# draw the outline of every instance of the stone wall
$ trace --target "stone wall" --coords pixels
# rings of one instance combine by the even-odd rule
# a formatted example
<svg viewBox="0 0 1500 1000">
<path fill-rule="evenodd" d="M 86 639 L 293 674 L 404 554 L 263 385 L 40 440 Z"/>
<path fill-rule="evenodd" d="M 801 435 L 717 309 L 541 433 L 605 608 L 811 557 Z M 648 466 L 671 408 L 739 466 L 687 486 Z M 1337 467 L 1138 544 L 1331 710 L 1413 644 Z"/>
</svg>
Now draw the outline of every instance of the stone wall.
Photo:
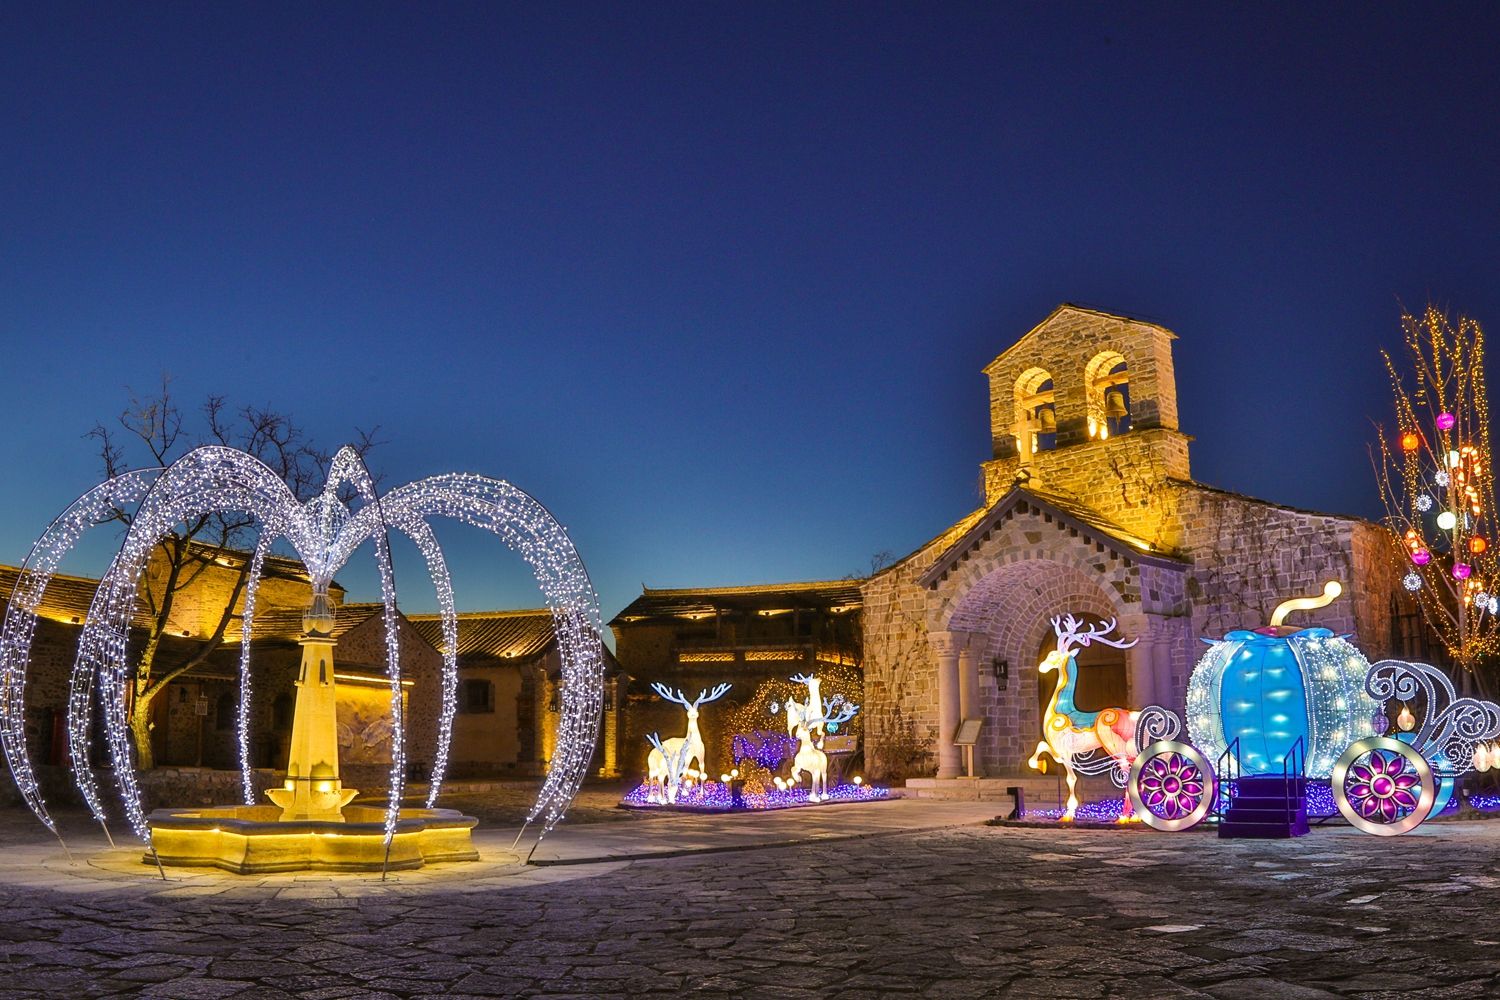
<svg viewBox="0 0 1500 1000">
<path fill-rule="evenodd" d="M 1122 528 L 1166 552 L 1177 548 L 1181 540 L 1170 512 L 1166 484 L 1169 479 L 1186 479 L 1189 473 L 1188 438 L 1173 429 L 1135 429 L 1103 441 L 1094 441 L 1037 453 L 1028 464 L 1028 484 L 1044 491 L 1060 492 L 1080 502 Z M 995 503 L 1013 488 L 1021 463 L 1016 456 L 986 462 L 981 466 L 987 505 Z"/>
<path fill-rule="evenodd" d="M 178 580 L 191 580 L 174 594 L 168 627 L 171 634 L 199 638 L 211 636 L 215 631 L 237 583 L 243 573 L 246 559 L 243 553 L 224 556 L 227 565 L 212 561 L 205 564 L 189 561 Z M 277 609 L 303 609 L 310 600 L 310 581 L 300 565 L 292 561 L 273 557 L 268 560 L 257 592 L 257 610 L 261 613 Z M 145 587 L 158 594 L 163 593 L 169 569 L 159 549 L 154 551 L 145 575 Z M 330 587 L 330 595 L 336 603 L 343 603 L 344 589 L 334 582 Z M 243 592 L 235 600 L 233 612 L 238 616 L 243 610 Z"/>
<path fill-rule="evenodd" d="M 902 756 L 914 737 L 921 746 L 931 747 L 937 735 L 936 670 L 927 645 L 927 592 L 916 583 L 941 553 L 961 537 L 984 513 L 977 510 L 906 558 L 871 577 L 861 586 L 865 699 L 866 769 L 877 779 L 906 775 L 908 771 L 930 775 L 935 763 L 927 759 L 892 760 L 893 753 Z"/>
<path fill-rule="evenodd" d="M 242 805 L 241 773 L 236 769 L 230 770 L 190 767 L 160 767 L 138 773 L 146 809 L 176 806 Z M 257 803 L 266 803 L 265 791 L 279 784 L 279 775 L 271 769 L 256 769 L 250 773 Z"/>
<path fill-rule="evenodd" d="M 454 719 L 449 774 L 473 776 L 515 771 L 521 760 L 517 711 L 522 682 L 522 665 L 491 662 L 483 664 L 464 664 L 460 670 L 459 710 Z M 466 712 L 464 686 L 471 681 L 490 684 L 492 711 L 476 713 Z"/>
<path fill-rule="evenodd" d="M 407 760 L 418 771 L 430 770 L 434 759 L 441 700 L 442 655 L 423 639 L 403 616 L 398 616 L 398 643 L 402 678 L 413 682 L 407 693 L 405 729 Z M 386 653 L 383 617 L 378 611 L 343 634 L 339 639 L 335 655 L 336 669 L 351 667 L 383 676 L 386 671 Z"/>
</svg>

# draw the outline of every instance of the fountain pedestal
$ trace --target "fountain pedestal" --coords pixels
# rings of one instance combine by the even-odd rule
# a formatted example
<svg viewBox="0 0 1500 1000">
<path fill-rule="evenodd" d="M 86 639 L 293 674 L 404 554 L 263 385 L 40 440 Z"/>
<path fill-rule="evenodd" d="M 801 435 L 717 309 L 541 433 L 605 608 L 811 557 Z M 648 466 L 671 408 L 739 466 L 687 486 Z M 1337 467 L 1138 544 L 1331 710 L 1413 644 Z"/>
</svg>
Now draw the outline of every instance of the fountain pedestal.
<svg viewBox="0 0 1500 1000">
<path fill-rule="evenodd" d="M 304 619 L 304 633 L 286 781 L 282 787 L 266 792 L 274 805 L 155 810 L 148 818 L 157 855 L 165 865 L 211 866 L 242 874 L 303 870 L 374 871 L 418 868 L 426 863 L 479 860 L 470 835 L 478 820 L 449 809 L 400 809 L 388 850 L 385 841 L 385 808 L 350 806 L 358 791 L 341 785 L 338 764 L 337 709 L 332 633 L 336 615 L 324 589 L 315 593 Z M 155 863 L 149 851 L 143 860 Z"/>
<path fill-rule="evenodd" d="M 337 702 L 332 633 L 336 615 L 325 592 L 316 593 L 304 619 L 304 634 L 299 640 L 302 650 L 285 786 L 266 792 L 271 801 L 282 808 L 281 820 L 318 820 L 342 822 L 343 808 L 355 798 L 358 790 L 342 788 L 338 769 Z"/>
</svg>

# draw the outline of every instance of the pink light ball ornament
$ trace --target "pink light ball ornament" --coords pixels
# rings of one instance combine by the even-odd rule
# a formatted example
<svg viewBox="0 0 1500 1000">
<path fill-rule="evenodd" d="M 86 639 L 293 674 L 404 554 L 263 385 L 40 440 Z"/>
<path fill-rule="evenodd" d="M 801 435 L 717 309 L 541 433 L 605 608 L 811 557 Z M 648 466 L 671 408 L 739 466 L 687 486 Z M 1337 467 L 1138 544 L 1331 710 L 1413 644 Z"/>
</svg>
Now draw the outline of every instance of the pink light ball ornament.
<svg viewBox="0 0 1500 1000">
<path fill-rule="evenodd" d="M 1456 563 L 1452 569 L 1452 575 L 1459 580 L 1464 580 L 1468 578 L 1472 571 L 1469 565 L 1461 563 Z"/>
<path fill-rule="evenodd" d="M 1456 423 L 1456 418 L 1452 413 L 1444 412 L 1439 414 L 1436 420 L 1436 424 L 1439 429 L 1444 431 L 1452 429 Z"/>
<path fill-rule="evenodd" d="M 1412 560 L 1414 564 L 1421 566 L 1427 565 L 1431 559 L 1431 554 L 1429 550 L 1425 548 L 1416 549 L 1412 554 Z"/>
</svg>

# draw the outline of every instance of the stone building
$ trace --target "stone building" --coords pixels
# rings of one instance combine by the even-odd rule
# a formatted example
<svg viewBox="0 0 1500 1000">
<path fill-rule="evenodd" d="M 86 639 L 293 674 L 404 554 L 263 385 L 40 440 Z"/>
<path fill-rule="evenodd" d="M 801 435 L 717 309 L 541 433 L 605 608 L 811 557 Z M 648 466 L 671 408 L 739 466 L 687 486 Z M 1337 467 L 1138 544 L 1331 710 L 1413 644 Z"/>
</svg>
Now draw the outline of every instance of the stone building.
<svg viewBox="0 0 1500 1000">
<path fill-rule="evenodd" d="M 1064 613 L 1117 621 L 1120 634 L 1140 642 L 1128 651 L 1094 646 L 1080 654 L 1079 708 L 1163 706 L 1182 712 L 1188 675 L 1202 650 L 1199 638 L 1265 624 L 1274 606 L 1287 597 L 1316 594 L 1329 578 L 1343 582 L 1347 596 L 1317 614 L 1318 623 L 1351 634 L 1373 660 L 1411 639 L 1401 633 L 1416 621 L 1400 605 L 1397 569 L 1383 528 L 1357 518 L 1306 511 L 1218 490 L 1192 480 L 1188 436 L 1179 427 L 1171 331 L 1153 323 L 1063 304 L 988 365 L 992 457 L 982 465 L 985 505 L 862 585 L 867 737 L 876 758 L 915 753 L 910 772 L 956 777 L 962 761 L 952 738 L 961 719 L 982 719 L 975 761 L 981 774 L 1020 775 L 1040 735 L 1040 711 L 1054 683 L 1039 684 L 1037 663 L 1054 642 L 1050 618 Z"/>
<path fill-rule="evenodd" d="M 704 710 L 699 725 L 708 746 L 718 746 L 727 707 L 747 701 L 761 683 L 839 665 L 857 668 L 860 658 L 860 581 L 838 581 L 690 589 L 643 589 L 643 593 L 611 620 L 620 668 L 629 679 L 622 762 L 626 776 L 644 773 L 649 734 L 680 735 L 684 725 L 683 708 L 658 697 L 649 686 L 654 682 L 685 691 L 691 697 L 723 681 L 735 685 L 718 708 Z"/>
</svg>

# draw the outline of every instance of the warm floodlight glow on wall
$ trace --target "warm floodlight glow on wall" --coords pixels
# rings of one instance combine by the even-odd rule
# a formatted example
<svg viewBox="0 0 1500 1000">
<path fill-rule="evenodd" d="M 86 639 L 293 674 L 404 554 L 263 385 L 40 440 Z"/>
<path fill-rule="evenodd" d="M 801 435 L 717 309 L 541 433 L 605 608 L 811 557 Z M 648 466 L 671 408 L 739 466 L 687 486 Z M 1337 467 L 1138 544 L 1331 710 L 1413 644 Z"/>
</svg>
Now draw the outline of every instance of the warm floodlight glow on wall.
<svg viewBox="0 0 1500 1000">
<path fill-rule="evenodd" d="M 240 753 L 247 804 L 251 795 L 248 772 L 249 656 L 259 579 L 272 544 L 285 538 L 307 568 L 314 592 L 322 591 L 363 542 L 373 541 L 379 571 L 393 728 L 389 802 L 384 825 L 387 845 L 393 836 L 406 774 L 395 583 L 389 555 L 388 531 L 403 531 L 419 546 L 434 583 L 442 616 L 444 668 L 442 702 L 429 805 L 437 797 L 448 756 L 456 698 L 457 617 L 445 562 L 427 521 L 437 516 L 453 518 L 497 534 L 530 564 L 551 610 L 563 664 L 562 713 L 556 747 L 544 784 L 527 822 L 542 820 L 544 834 L 561 818 L 586 773 L 597 735 L 602 697 L 603 662 L 597 597 L 566 530 L 534 498 L 503 481 L 456 473 L 417 481 L 380 496 L 356 451 L 346 447 L 335 456 L 324 492 L 302 505 L 270 468 L 242 451 L 208 446 L 188 453 L 165 470 L 138 471 L 104 483 L 71 505 L 36 542 L 17 582 L 0 637 L 0 738 L 11 773 L 31 809 L 56 834 L 56 828 L 38 791 L 24 735 L 24 684 L 41 598 L 60 561 L 83 532 L 125 506 L 139 504 L 120 550 L 100 583 L 81 635 L 70 687 L 68 730 L 76 784 L 94 816 L 103 823 L 103 803 L 90 765 L 93 689 L 97 681 L 107 743 L 128 822 L 141 839 L 151 843 L 133 765 L 125 711 L 127 646 L 142 577 L 152 549 L 182 522 L 225 511 L 249 513 L 261 527 L 246 588 L 241 656 Z M 353 510 L 338 495 L 347 487 L 362 504 Z"/>
</svg>

